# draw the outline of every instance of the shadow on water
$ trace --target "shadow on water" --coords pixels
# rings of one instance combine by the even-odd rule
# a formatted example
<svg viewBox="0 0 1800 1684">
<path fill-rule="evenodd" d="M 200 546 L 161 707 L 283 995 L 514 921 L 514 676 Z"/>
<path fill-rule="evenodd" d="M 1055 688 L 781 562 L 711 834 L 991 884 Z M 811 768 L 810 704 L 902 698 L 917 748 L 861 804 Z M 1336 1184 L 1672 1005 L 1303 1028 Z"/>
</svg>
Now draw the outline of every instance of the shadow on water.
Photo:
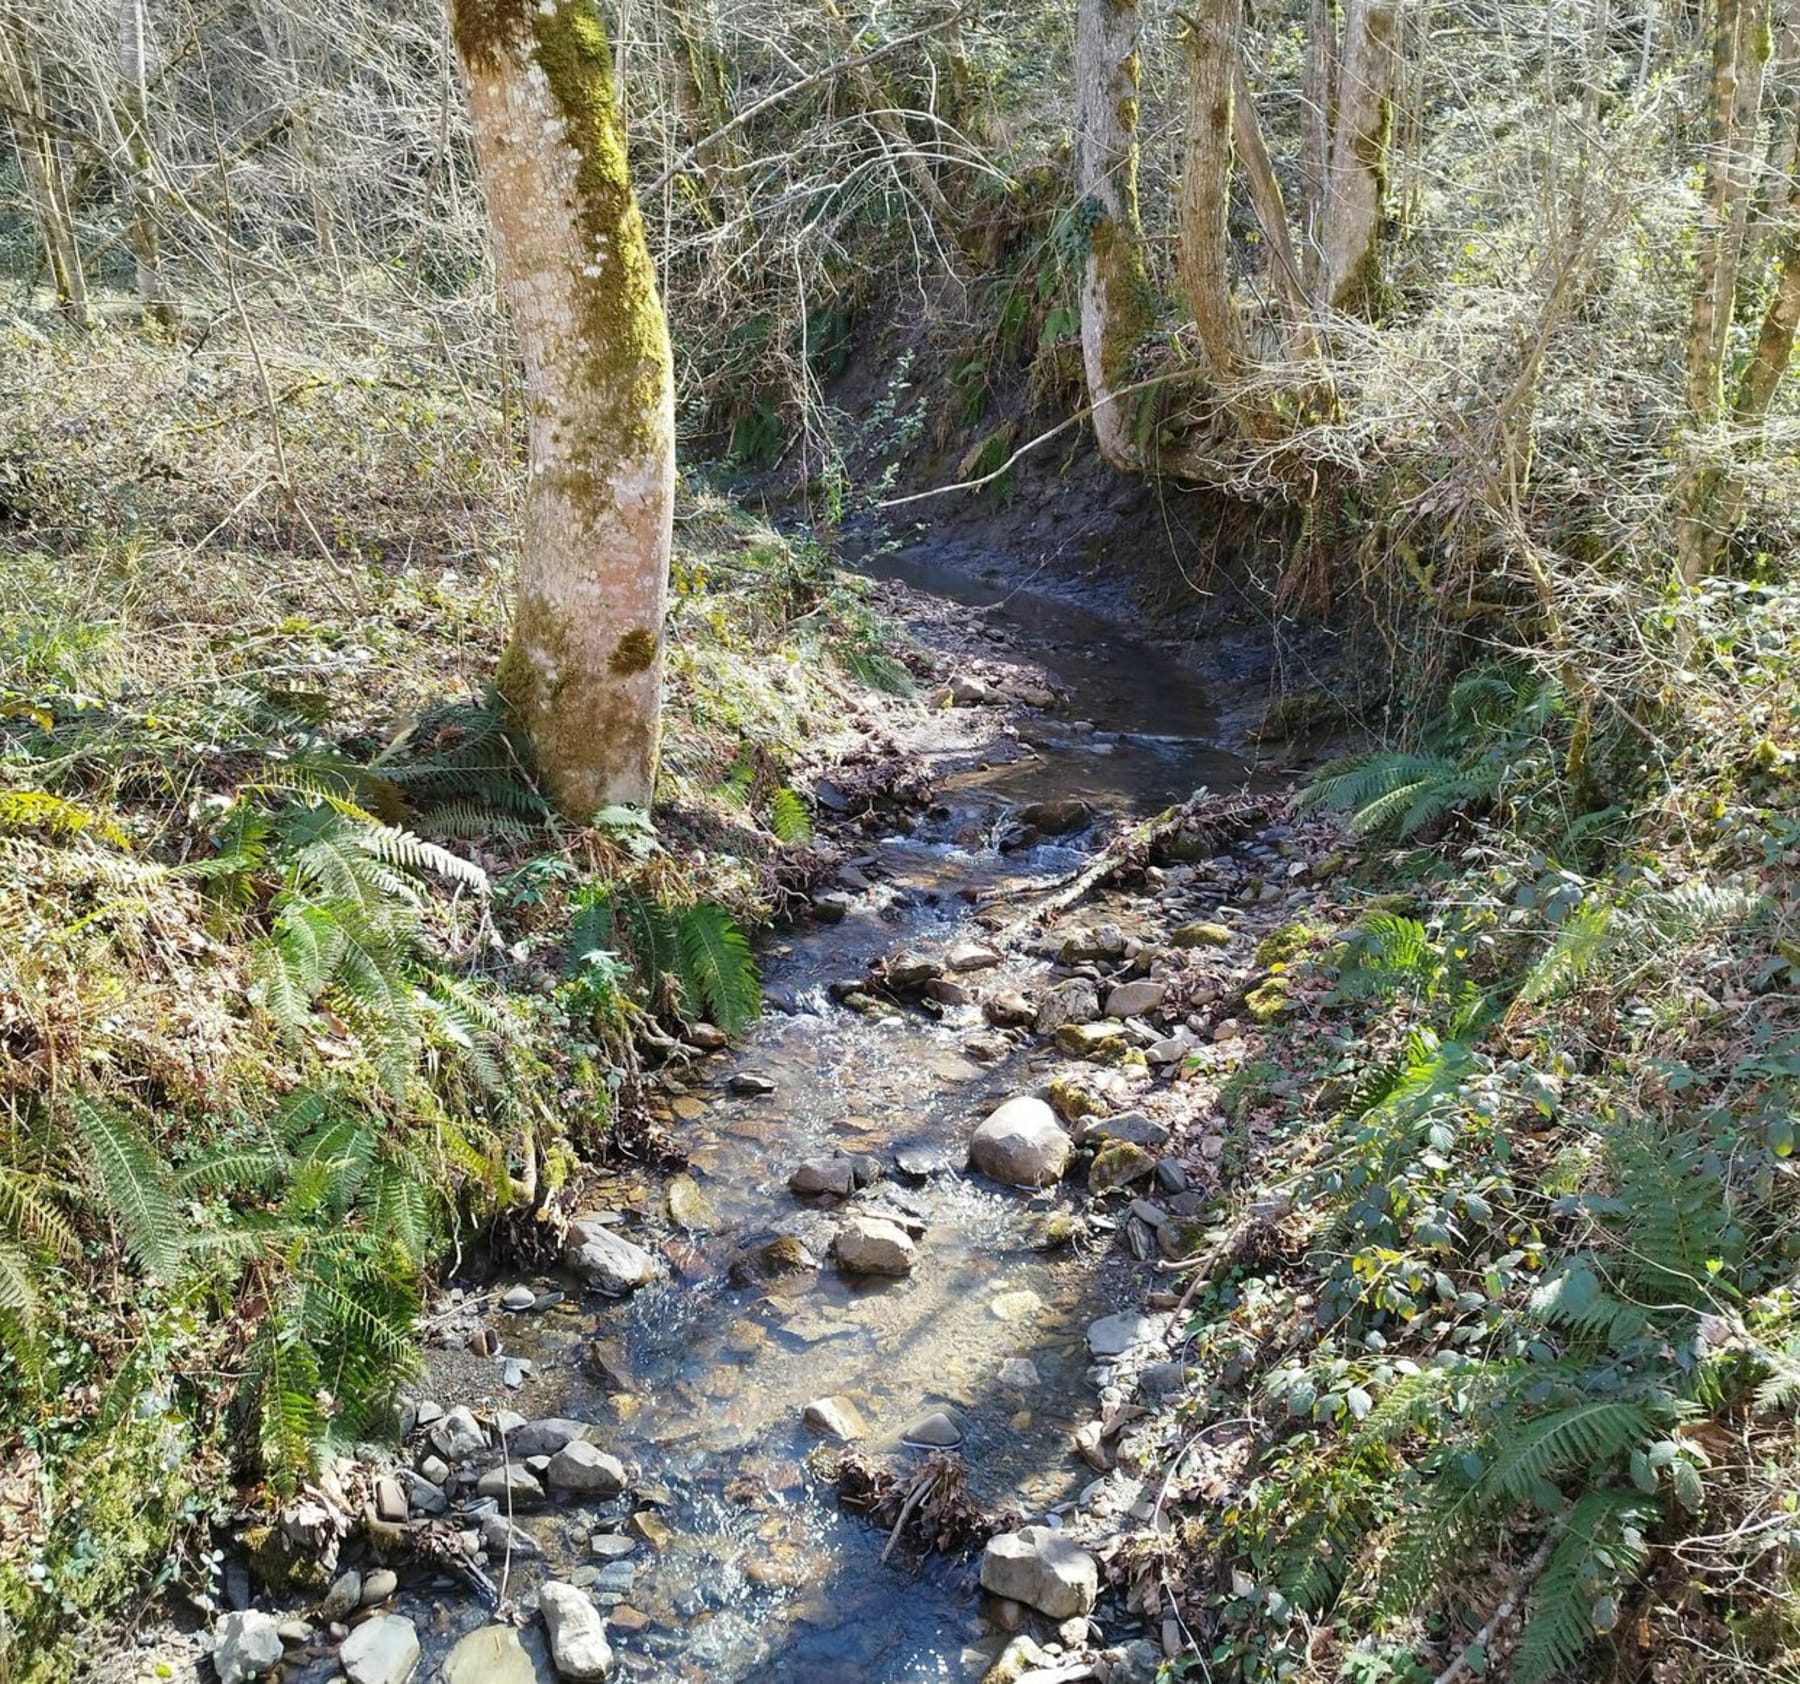
<svg viewBox="0 0 1800 1684">
<path fill-rule="evenodd" d="M 676 1277 L 615 1305 L 572 1297 L 557 1313 L 508 1323 L 508 1350 L 535 1360 L 538 1379 L 517 1408 L 589 1418 L 654 1491 L 670 1534 L 659 1551 L 647 1541 L 597 1590 L 648 1617 L 641 1631 L 614 1630 L 621 1677 L 734 1684 L 860 1680 L 888 1684 L 978 1676 L 1005 1637 L 982 1626 L 974 1563 L 880 1555 L 887 1539 L 840 1507 L 807 1459 L 818 1443 L 800 1423 L 806 1402 L 828 1394 L 849 1397 L 868 1423 L 870 1452 L 917 1461 L 897 1440 L 909 1422 L 942 1407 L 961 1423 L 972 1491 L 987 1508 L 1035 1516 L 1074 1499 L 1095 1476 L 1070 1451 L 1070 1433 L 1094 1412 L 1084 1330 L 1142 1284 L 1116 1259 L 1036 1249 L 1043 1216 L 1079 1195 L 1012 1193 L 963 1172 L 968 1132 L 994 1103 L 1043 1080 L 1044 1061 L 1023 1048 L 990 1065 L 971 1061 L 962 1042 L 985 1027 L 976 1005 L 866 1017 L 830 1004 L 826 986 L 898 947 L 982 935 L 959 889 L 1007 890 L 1064 876 L 1086 858 L 1083 837 L 1003 854 L 984 844 L 1017 802 L 1078 794 L 1104 813 L 1152 812 L 1201 786 L 1235 787 L 1247 768 L 1207 738 L 1212 702 L 1190 673 L 1107 622 L 1057 601 L 1012 597 L 996 612 L 1015 621 L 1019 640 L 1074 693 L 1069 708 L 1021 724 L 1022 754 L 997 738 L 991 754 L 943 769 L 938 798 L 950 810 L 924 831 L 871 846 L 876 887 L 840 925 L 811 926 L 765 958 L 765 984 L 795 1010 L 766 1018 L 741 1053 L 707 1074 L 716 1085 L 682 1125 L 693 1174 L 712 1209 L 711 1231 L 683 1239 L 656 1228 Z M 793 1235 L 823 1259 L 839 1217 L 798 1202 L 785 1185 L 796 1161 L 832 1147 L 890 1158 L 899 1140 L 937 1151 L 943 1167 L 919 1185 L 891 1177 L 865 1196 L 925 1225 L 915 1273 L 891 1284 L 849 1280 L 830 1267 L 761 1289 L 731 1285 L 727 1261 L 757 1236 Z M 624 1499 L 613 1510 L 558 1511 L 530 1522 L 558 1576 L 593 1565 L 588 1535 L 630 1512 Z M 960 601 L 989 594 L 983 582 L 888 561 L 881 570 Z M 1017 959 L 971 980 L 980 988 L 1041 982 L 1041 962 Z M 776 1084 L 765 1098 L 730 1097 L 722 1081 L 733 1070 L 757 1070 Z M 473 1611 L 438 1617 L 432 1652 L 477 1622 Z M 594 1350 L 605 1352 L 610 1384 L 592 1382 Z"/>
</svg>

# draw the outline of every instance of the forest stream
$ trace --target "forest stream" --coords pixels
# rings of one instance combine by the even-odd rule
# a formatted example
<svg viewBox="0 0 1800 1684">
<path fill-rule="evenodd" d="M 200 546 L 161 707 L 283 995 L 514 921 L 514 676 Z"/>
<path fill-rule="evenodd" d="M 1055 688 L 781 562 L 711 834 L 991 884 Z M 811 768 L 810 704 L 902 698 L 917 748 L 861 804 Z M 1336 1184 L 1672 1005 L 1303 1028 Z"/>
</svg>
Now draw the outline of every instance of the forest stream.
<svg viewBox="0 0 1800 1684">
<path fill-rule="evenodd" d="M 671 1217 L 663 1188 L 622 1195 L 620 1229 L 671 1259 L 669 1276 L 617 1302 L 583 1292 L 575 1281 L 541 1282 L 536 1312 L 498 1313 L 502 1283 L 479 1298 L 520 1386 L 472 1396 L 460 1351 L 441 1352 L 444 1386 L 472 1404 L 596 1423 L 595 1437 L 636 1475 L 632 1490 L 598 1506 L 556 1507 L 525 1520 L 546 1559 L 511 1561 L 505 1595 L 550 1569 L 607 1603 L 620 1675 L 654 1679 L 892 1681 L 980 1677 L 1008 1637 L 981 1617 L 974 1563 L 900 1548 L 884 1559 L 886 1532 L 847 1512 L 805 1459 L 821 1444 L 802 1416 L 813 1399 L 845 1399 L 866 1425 L 868 1453 L 922 1459 L 932 1443 L 953 1446 L 967 1465 L 972 1495 L 990 1513 L 1040 1518 L 1071 1506 L 1097 1475 L 1070 1452 L 1071 1434 L 1094 1410 L 1088 1324 L 1143 1297 L 1145 1268 L 1107 1243 L 1044 1249 L 1048 1217 L 1084 1202 L 1076 1189 L 1004 1189 L 965 1169 L 969 1132 L 998 1102 L 1042 1084 L 1045 1057 L 1002 1040 L 966 1045 L 986 1025 L 973 994 L 1042 983 L 1046 960 L 1026 953 L 967 954 L 970 1004 L 857 1011 L 835 1003 L 830 988 L 900 949 L 946 953 L 987 939 L 976 909 L 999 902 L 1014 911 L 1082 866 L 1110 820 L 1153 813 L 1201 788 L 1241 787 L 1249 767 L 1208 735 L 1215 716 L 1207 687 L 1177 660 L 1090 613 L 1047 596 L 1000 593 L 976 577 L 888 559 L 881 571 L 913 588 L 982 609 L 997 635 L 1068 688 L 1066 705 L 1027 716 L 1016 736 L 948 750 L 936 766 L 932 815 L 911 833 L 878 835 L 846 867 L 855 892 L 840 922 L 807 922 L 763 956 L 767 1012 L 742 1046 L 711 1062 L 674 1105 L 689 1172 Z M 795 1165 L 828 1152 L 868 1155 L 882 1172 L 852 1205 L 895 1214 L 917 1236 L 918 1264 L 903 1280 L 848 1275 L 831 1266 L 742 1285 L 762 1245 L 787 1236 L 826 1261 L 841 1214 L 788 1190 Z M 441 1585 L 402 1599 L 425 1641 L 424 1677 L 487 1614 L 473 1599 L 444 1601 Z M 1093 818 L 1069 834 L 1013 846 L 1022 805 L 1085 801 Z M 454 1346 L 477 1300 L 473 1294 L 447 1312 Z"/>
</svg>

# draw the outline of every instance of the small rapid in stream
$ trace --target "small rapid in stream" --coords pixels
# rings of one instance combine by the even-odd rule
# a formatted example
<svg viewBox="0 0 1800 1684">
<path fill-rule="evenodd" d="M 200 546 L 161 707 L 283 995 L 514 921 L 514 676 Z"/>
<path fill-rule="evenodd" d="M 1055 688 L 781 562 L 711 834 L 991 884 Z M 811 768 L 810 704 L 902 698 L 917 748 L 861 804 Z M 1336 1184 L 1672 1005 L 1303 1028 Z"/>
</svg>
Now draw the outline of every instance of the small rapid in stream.
<svg viewBox="0 0 1800 1684">
<path fill-rule="evenodd" d="M 597 1422 L 600 1440 L 638 1474 L 636 1498 L 533 1515 L 528 1523 L 548 1560 L 512 1563 L 514 1596 L 545 1572 L 586 1585 L 612 1612 L 618 1677 L 734 1684 L 861 1680 L 882 1684 L 978 1677 L 1006 1638 L 982 1625 L 974 1564 L 883 1552 L 886 1535 L 838 1506 L 833 1488 L 804 1465 L 821 1441 L 801 1423 L 805 1404 L 827 1394 L 851 1398 L 870 1429 L 863 1450 L 908 1459 L 907 1427 L 940 1409 L 961 1429 L 972 1494 L 989 1510 L 1039 1517 L 1072 1500 L 1096 1475 L 1070 1452 L 1070 1433 L 1094 1412 L 1085 1327 L 1142 1294 L 1142 1270 L 1103 1250 L 1036 1249 L 1047 1213 L 1082 1202 L 1076 1189 L 1027 1194 L 996 1186 L 965 1170 L 967 1136 L 995 1103 L 1042 1084 L 1046 1055 L 1002 1042 L 1005 1057 L 977 1063 L 964 1044 L 987 1031 L 978 1005 L 861 1013 L 835 1004 L 828 990 L 894 950 L 982 938 L 973 903 L 1001 894 L 1012 911 L 1083 865 L 1106 818 L 1154 812 L 1197 789 L 1241 786 L 1247 765 L 1212 742 L 1213 700 L 1190 670 L 1107 621 L 1048 596 L 1006 594 L 967 575 L 888 558 L 877 571 L 912 588 L 968 604 L 1070 691 L 1070 700 L 937 765 L 933 815 L 909 834 L 876 838 L 851 863 L 871 884 L 840 923 L 801 926 L 761 955 L 770 1010 L 739 1050 L 694 1068 L 674 1112 L 705 1214 L 673 1230 L 654 1185 L 621 1190 L 622 1231 L 671 1260 L 671 1277 L 616 1303 L 571 1289 L 553 1309 L 497 1319 L 507 1354 L 530 1362 L 528 1385 L 510 1394 L 489 1382 L 491 1406 Z M 758 1241 L 788 1234 L 825 1259 L 839 1217 L 796 1198 L 786 1184 L 796 1162 L 833 1149 L 879 1157 L 888 1174 L 866 1197 L 925 1226 L 913 1274 L 891 1282 L 848 1277 L 829 1266 L 768 1284 L 734 1285 L 729 1263 Z M 1020 803 L 1080 797 L 1100 821 L 1075 835 L 1002 852 L 1008 816 Z M 453 1641 L 488 1617 L 472 1601 L 414 1597 L 429 1677 Z M 602 1560 L 590 1540 L 651 1502 L 652 1522 L 623 1561 Z M 1045 960 L 1009 952 L 1000 967 L 967 980 L 981 988 L 1042 986 Z M 765 1096 L 729 1092 L 735 1072 L 768 1078 Z"/>
</svg>

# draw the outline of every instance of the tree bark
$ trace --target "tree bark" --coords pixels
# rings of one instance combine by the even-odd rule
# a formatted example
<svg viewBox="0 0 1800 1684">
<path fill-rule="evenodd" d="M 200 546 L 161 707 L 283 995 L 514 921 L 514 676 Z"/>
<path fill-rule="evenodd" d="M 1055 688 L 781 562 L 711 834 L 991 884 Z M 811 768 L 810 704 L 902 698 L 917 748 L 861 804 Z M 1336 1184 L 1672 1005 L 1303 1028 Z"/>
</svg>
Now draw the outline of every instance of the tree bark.
<svg viewBox="0 0 1800 1684">
<path fill-rule="evenodd" d="M 1334 0 L 1310 0 L 1307 45 L 1302 68 L 1299 178 L 1301 185 L 1301 276 L 1309 297 L 1317 294 L 1323 265 L 1323 244 L 1332 134 L 1335 122 L 1339 42 Z"/>
<path fill-rule="evenodd" d="M 1131 414 L 1116 394 L 1131 381 L 1139 350 L 1155 325 L 1155 309 L 1145 261 L 1137 189 L 1140 13 L 1137 0 L 1080 0 L 1077 19 L 1076 186 L 1079 216 L 1088 242 L 1081 291 L 1080 327 L 1084 367 L 1097 444 L 1105 460 L 1123 472 L 1141 469 L 1141 454 L 1132 436 Z"/>
<path fill-rule="evenodd" d="M 136 287 L 144 315 L 166 327 L 174 327 L 176 318 L 161 264 L 160 237 L 153 180 L 154 159 L 149 130 L 147 34 L 143 0 L 122 0 L 119 15 L 120 74 L 123 91 L 121 128 L 130 174 L 128 185 L 130 212 L 127 242 L 134 256 Z"/>
<path fill-rule="evenodd" d="M 1329 162 L 1322 248 L 1323 293 L 1330 308 L 1369 317 L 1379 311 L 1385 292 L 1378 244 L 1388 185 L 1388 150 L 1392 124 L 1392 97 L 1398 64 L 1398 0 L 1350 0 L 1345 23 L 1344 53 L 1336 90 L 1336 111 Z"/>
<path fill-rule="evenodd" d="M 581 823 L 609 804 L 650 805 L 656 779 L 674 483 L 673 383 L 669 337 L 641 215 L 631 184 L 606 32 L 590 0 L 451 0 L 453 33 L 466 76 L 477 160 L 484 179 L 500 280 L 509 302 L 522 352 L 529 417 L 529 472 L 516 615 L 496 686 L 529 734 L 546 787 L 561 812 Z"/>
<path fill-rule="evenodd" d="M 1212 380 L 1227 396 L 1242 377 L 1248 361 L 1246 342 L 1231 290 L 1227 227 L 1237 73 L 1237 36 L 1242 0 L 1212 0 L 1190 17 L 1186 37 L 1189 89 L 1186 155 L 1177 206 L 1179 268 Z"/>
<path fill-rule="evenodd" d="M 13 127 L 16 147 L 60 311 L 77 326 L 87 328 L 93 322 L 80 254 L 68 201 L 67 182 L 61 158 L 50 133 L 31 44 L 21 24 L 0 19 L 0 91 L 14 112 Z"/>
</svg>

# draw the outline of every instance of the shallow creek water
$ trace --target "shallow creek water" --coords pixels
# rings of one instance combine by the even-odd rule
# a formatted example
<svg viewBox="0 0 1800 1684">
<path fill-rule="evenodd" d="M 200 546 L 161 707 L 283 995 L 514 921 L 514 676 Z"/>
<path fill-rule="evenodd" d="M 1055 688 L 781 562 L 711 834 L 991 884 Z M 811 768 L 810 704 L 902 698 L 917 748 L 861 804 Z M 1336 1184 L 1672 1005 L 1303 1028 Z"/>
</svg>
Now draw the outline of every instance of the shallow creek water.
<svg viewBox="0 0 1800 1684">
<path fill-rule="evenodd" d="M 1152 812 L 1198 788 L 1242 784 L 1245 764 L 1209 742 L 1210 699 L 1190 672 L 1107 622 L 1048 597 L 1002 595 L 978 580 L 890 560 L 883 573 L 982 609 L 1073 692 L 1071 702 L 938 765 L 936 817 L 911 834 L 872 841 L 859 863 L 875 884 L 841 924 L 806 926 L 764 956 L 764 984 L 776 1003 L 743 1048 L 694 1072 L 677 1129 L 710 1212 L 703 1234 L 672 1230 L 653 1195 L 624 1231 L 671 1259 L 671 1278 L 616 1304 L 571 1293 L 548 1313 L 496 1319 L 508 1353 L 533 1361 L 528 1385 L 491 1401 L 535 1417 L 557 1413 L 592 1420 L 657 1502 L 669 1535 L 660 1551 L 646 1542 L 593 1588 L 649 1620 L 640 1631 L 613 1630 L 619 1677 L 739 1684 L 776 1680 L 890 1683 L 976 1677 L 1005 1637 L 981 1632 L 973 1564 L 881 1556 L 886 1537 L 838 1507 L 833 1490 L 803 1465 L 819 1442 L 801 1423 L 804 1404 L 827 1393 L 851 1397 L 869 1425 L 868 1451 L 918 1458 L 898 1441 L 909 1421 L 948 1408 L 967 1432 L 961 1451 L 983 1505 L 1034 1517 L 1074 1498 L 1094 1476 L 1069 1450 L 1070 1432 L 1094 1412 L 1084 1335 L 1087 1323 L 1142 1293 L 1142 1272 L 1101 1255 L 1034 1251 L 1032 1229 L 1072 1192 L 1031 1195 L 999 1188 L 963 1170 L 967 1135 L 992 1105 L 1043 1078 L 1027 1050 L 986 1065 L 971 1061 L 961 1043 L 984 1028 L 977 1006 L 869 1017 L 833 1005 L 826 986 L 900 946 L 934 949 L 980 930 L 965 890 L 984 896 L 1060 879 L 1084 862 L 1092 833 L 1009 853 L 992 845 L 1017 803 L 1078 794 L 1104 814 Z M 785 1184 L 796 1161 L 832 1148 L 871 1153 L 890 1165 L 889 1178 L 861 1197 L 927 1223 L 913 1275 L 892 1283 L 848 1279 L 830 1266 L 769 1288 L 731 1285 L 727 1261 L 759 1237 L 791 1233 L 824 1258 L 837 1218 L 797 1201 Z M 632 1511 L 627 1500 L 524 1517 L 558 1577 L 601 1567 L 589 1535 Z M 414 1604 L 431 1662 L 486 1616 L 474 1605 L 421 1598 Z M 1041 981 L 1043 961 L 1011 954 L 1003 968 L 968 978 L 974 992 Z M 892 1173 L 894 1150 L 905 1143 L 942 1159 L 923 1184 Z M 735 1098 L 723 1083 L 736 1070 L 767 1075 L 774 1093 Z M 546 1563 L 514 1563 L 512 1593 L 526 1592 Z M 596 1381 L 595 1350 L 613 1378 Z"/>
</svg>

